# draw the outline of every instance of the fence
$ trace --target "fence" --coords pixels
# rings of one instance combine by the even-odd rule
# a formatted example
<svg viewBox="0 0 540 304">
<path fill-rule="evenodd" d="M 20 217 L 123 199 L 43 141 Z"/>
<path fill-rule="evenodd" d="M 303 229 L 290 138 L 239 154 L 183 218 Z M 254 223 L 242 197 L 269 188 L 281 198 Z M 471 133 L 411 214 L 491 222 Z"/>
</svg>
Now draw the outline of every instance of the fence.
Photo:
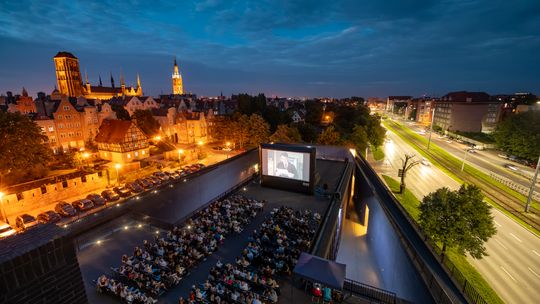
<svg viewBox="0 0 540 304">
<path fill-rule="evenodd" d="M 490 177 L 499 182 L 520 193 L 524 195 L 524 196 L 528 196 L 530 188 L 517 184 L 511 180 L 507 178 L 501 176 L 494 173 L 490 173 Z M 532 199 L 538 202 L 540 202 L 540 193 L 536 191 L 534 191 L 532 197 Z"/>
<path fill-rule="evenodd" d="M 361 297 L 365 297 L 380 303 L 397 304 L 397 297 L 395 293 L 381 289 L 368 285 L 349 279 L 345 279 L 343 287 L 343 290 L 347 291 L 351 294 L 353 294 Z"/>
</svg>

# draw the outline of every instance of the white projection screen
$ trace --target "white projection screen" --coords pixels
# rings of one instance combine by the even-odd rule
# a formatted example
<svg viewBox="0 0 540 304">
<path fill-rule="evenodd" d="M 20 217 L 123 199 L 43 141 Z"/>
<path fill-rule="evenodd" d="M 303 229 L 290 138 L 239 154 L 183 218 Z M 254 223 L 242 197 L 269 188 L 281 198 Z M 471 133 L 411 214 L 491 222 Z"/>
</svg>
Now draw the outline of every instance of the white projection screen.
<svg viewBox="0 0 540 304">
<path fill-rule="evenodd" d="M 306 182 L 310 182 L 310 153 L 296 152 L 262 148 L 261 154 L 262 172 L 263 175 L 285 178 Z"/>
</svg>

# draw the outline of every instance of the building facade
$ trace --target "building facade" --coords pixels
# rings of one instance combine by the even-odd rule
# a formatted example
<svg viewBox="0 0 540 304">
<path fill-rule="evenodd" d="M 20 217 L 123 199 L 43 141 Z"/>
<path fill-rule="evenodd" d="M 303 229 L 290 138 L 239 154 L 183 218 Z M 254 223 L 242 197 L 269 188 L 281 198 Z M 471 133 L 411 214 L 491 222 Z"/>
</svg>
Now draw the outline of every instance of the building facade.
<svg viewBox="0 0 540 304">
<path fill-rule="evenodd" d="M 175 57 L 174 64 L 173 72 L 172 76 L 172 80 L 173 94 L 176 95 L 184 95 L 183 82 L 182 76 L 179 72 L 179 70 L 176 59 Z"/>
<path fill-rule="evenodd" d="M 114 80 L 111 74 L 111 87 L 102 86 L 101 78 L 98 86 L 92 86 L 89 82 L 86 74 L 86 82 L 83 84 L 78 58 L 68 52 L 60 52 L 55 55 L 54 59 L 58 89 L 61 94 L 70 97 L 76 97 L 83 96 L 90 99 L 101 99 L 105 100 L 120 96 L 142 96 L 143 94 L 142 87 L 139 76 L 137 74 L 137 86 L 126 87 L 123 76 L 121 76 L 120 82 L 120 87 L 115 87 Z"/>
<path fill-rule="evenodd" d="M 149 157 L 149 145 L 147 136 L 138 128 L 134 122 L 122 120 L 104 120 L 95 139 L 98 147 L 99 158 L 122 164 L 140 160 Z"/>
</svg>

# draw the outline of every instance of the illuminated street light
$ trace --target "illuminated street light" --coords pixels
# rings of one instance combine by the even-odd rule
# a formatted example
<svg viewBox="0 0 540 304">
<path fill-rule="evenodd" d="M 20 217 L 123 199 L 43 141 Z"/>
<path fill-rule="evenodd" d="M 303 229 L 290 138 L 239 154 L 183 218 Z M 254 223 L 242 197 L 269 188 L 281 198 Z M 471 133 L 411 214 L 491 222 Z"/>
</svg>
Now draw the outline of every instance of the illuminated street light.
<svg viewBox="0 0 540 304">
<path fill-rule="evenodd" d="M 2 192 L 0 192 L 0 208 L 2 212 L 2 215 L 6 223 L 9 224 L 9 221 L 5 212 L 4 206 L 3 203 L 3 198 L 5 194 Z"/>
<path fill-rule="evenodd" d="M 115 167 L 117 176 L 117 185 L 121 184 L 120 183 L 119 169 L 123 166 L 121 164 L 117 163 L 116 165 L 115 163 Z"/>
<path fill-rule="evenodd" d="M 161 140 L 161 136 L 157 135 L 159 136 L 155 136 L 153 139 L 158 142 Z"/>
<path fill-rule="evenodd" d="M 179 163 L 181 163 L 181 158 L 184 152 L 184 151 L 185 150 L 181 149 L 176 150 L 178 151 Z"/>
</svg>

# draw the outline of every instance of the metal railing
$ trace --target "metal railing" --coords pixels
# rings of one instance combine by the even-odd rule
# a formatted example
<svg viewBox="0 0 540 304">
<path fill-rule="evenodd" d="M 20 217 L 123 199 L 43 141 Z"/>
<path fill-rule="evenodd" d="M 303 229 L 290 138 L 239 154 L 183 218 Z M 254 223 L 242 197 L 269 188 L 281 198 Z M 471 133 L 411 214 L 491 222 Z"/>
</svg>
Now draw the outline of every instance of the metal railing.
<svg viewBox="0 0 540 304">
<path fill-rule="evenodd" d="M 513 190 L 518 192 L 524 195 L 524 196 L 528 196 L 529 194 L 530 188 L 531 187 L 527 186 L 520 185 L 509 179 L 505 177 L 498 175 L 494 173 L 490 173 L 490 177 L 499 182 L 507 186 Z M 534 191 L 532 197 L 532 199 L 538 202 L 540 202 L 540 193 L 536 191 Z"/>
<path fill-rule="evenodd" d="M 396 304 L 397 302 L 397 297 L 395 293 L 372 286 L 348 279 L 344 280 L 343 290 L 347 291 L 351 294 L 377 301 L 381 303 Z"/>
</svg>

